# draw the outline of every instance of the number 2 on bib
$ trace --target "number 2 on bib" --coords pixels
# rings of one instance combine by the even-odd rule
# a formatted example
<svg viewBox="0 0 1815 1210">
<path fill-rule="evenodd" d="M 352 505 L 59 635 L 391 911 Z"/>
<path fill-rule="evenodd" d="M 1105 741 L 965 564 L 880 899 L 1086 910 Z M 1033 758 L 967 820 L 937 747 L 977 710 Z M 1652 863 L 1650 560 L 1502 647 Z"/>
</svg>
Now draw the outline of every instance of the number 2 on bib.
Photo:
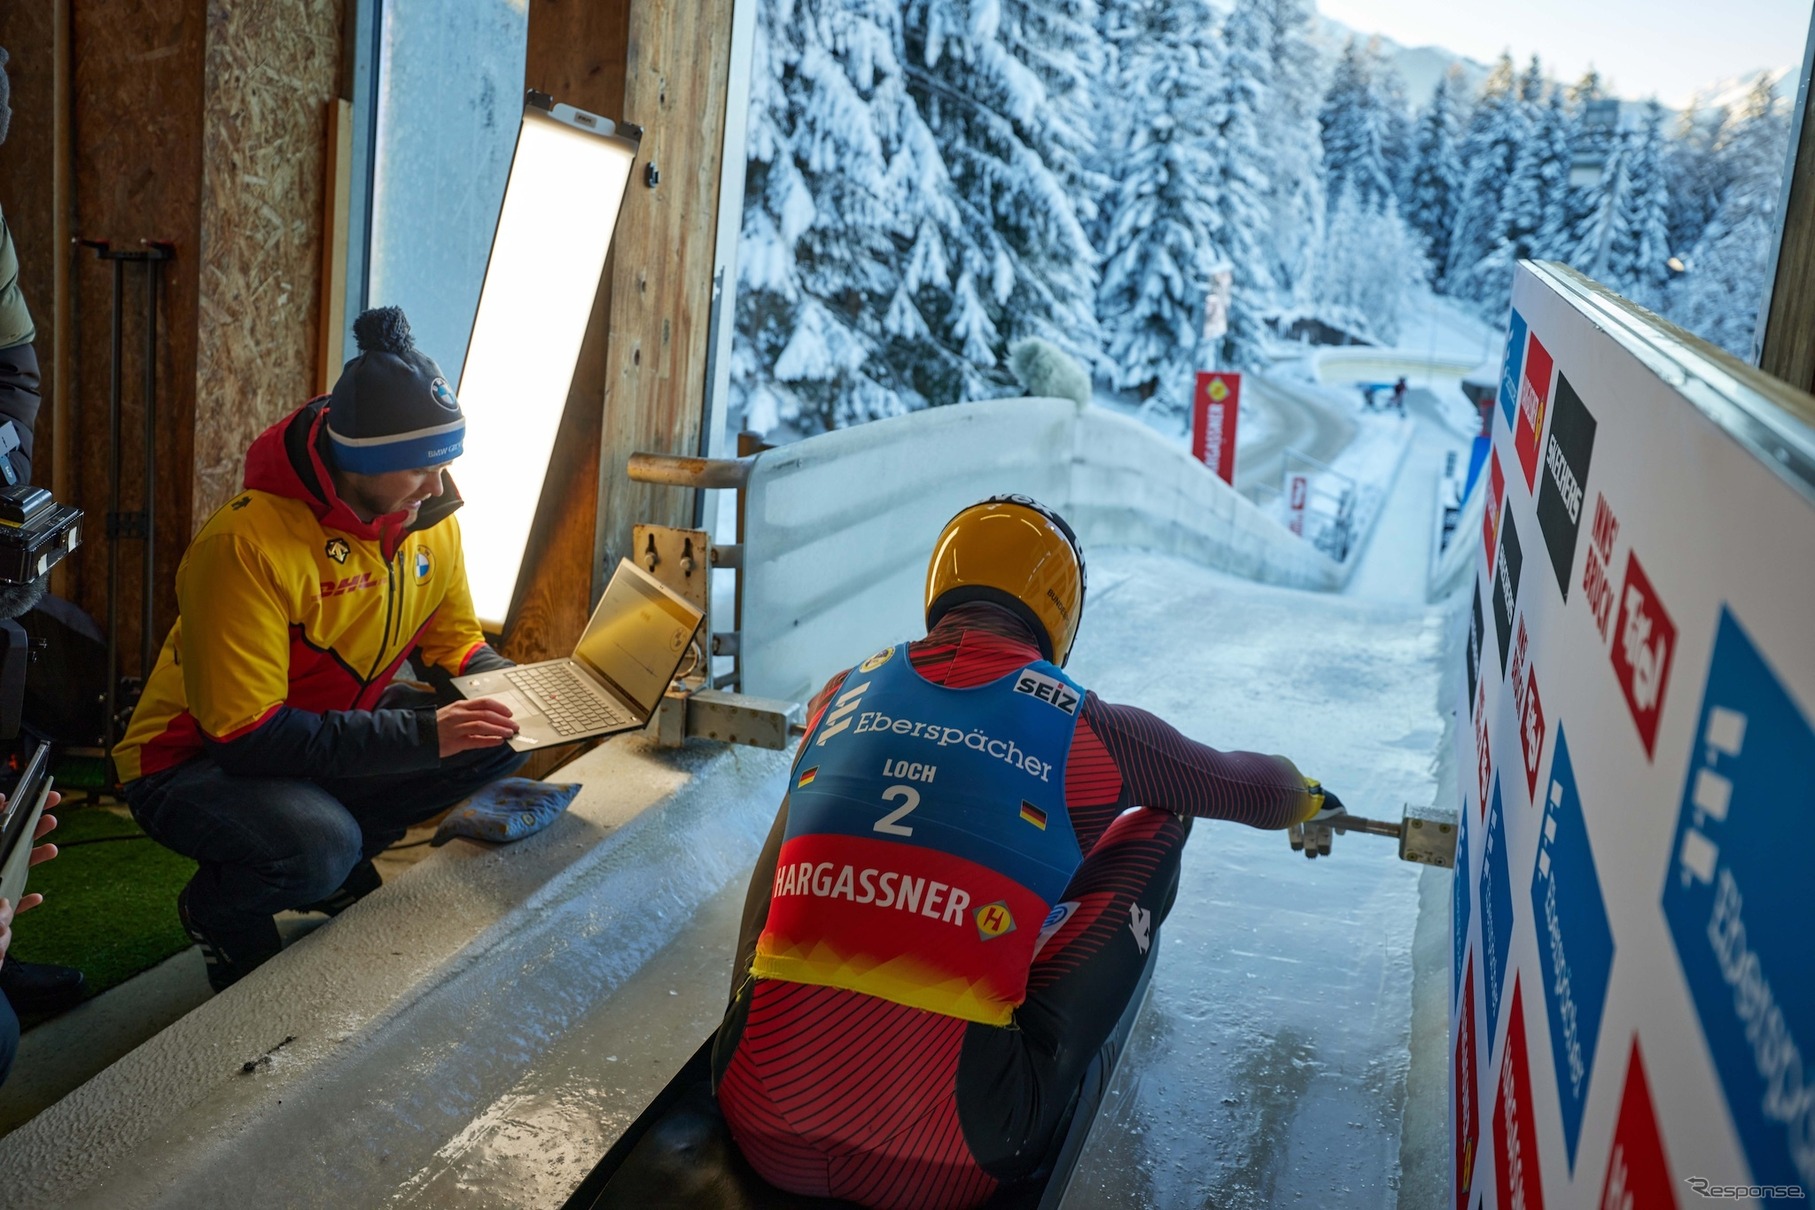
<svg viewBox="0 0 1815 1210">
<path fill-rule="evenodd" d="M 875 823 L 873 830 L 880 833 L 906 837 L 911 836 L 914 829 L 899 822 L 919 805 L 920 795 L 916 789 L 907 785 L 894 785 L 884 791 L 881 798 L 890 802 L 899 801 L 903 804 Z"/>
</svg>

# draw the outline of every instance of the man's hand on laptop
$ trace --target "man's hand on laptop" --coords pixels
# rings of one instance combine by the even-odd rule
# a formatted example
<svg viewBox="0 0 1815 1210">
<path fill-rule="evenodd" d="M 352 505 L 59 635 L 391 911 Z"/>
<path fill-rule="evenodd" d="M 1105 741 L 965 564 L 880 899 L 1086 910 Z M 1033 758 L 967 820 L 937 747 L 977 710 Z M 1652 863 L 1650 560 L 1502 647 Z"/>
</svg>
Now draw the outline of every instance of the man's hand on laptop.
<svg viewBox="0 0 1815 1210">
<path fill-rule="evenodd" d="M 439 754 L 442 759 L 470 750 L 498 745 L 514 738 L 521 728 L 511 720 L 511 711 L 501 702 L 488 698 L 459 701 L 441 708 L 436 713 Z"/>
</svg>

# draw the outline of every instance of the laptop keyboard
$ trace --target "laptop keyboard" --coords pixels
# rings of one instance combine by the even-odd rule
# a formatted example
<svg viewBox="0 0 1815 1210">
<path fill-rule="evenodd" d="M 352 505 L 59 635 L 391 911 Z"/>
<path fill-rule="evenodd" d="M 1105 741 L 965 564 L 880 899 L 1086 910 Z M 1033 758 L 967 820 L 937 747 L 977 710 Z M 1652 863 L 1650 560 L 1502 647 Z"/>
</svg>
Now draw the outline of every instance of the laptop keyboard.
<svg viewBox="0 0 1815 1210">
<path fill-rule="evenodd" d="M 506 677 L 516 687 L 526 693 L 547 716 L 553 729 L 560 735 L 577 735 L 634 722 L 632 716 L 613 703 L 599 697 L 565 664 L 541 666 L 506 670 Z"/>
</svg>

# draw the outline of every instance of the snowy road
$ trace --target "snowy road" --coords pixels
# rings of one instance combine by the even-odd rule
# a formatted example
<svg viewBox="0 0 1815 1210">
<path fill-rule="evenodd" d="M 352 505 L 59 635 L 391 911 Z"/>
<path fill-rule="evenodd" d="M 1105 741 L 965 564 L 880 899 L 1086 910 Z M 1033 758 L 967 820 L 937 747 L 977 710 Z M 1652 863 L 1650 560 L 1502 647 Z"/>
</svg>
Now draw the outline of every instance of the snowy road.
<svg viewBox="0 0 1815 1210">
<path fill-rule="evenodd" d="M 1416 425 L 1411 443 L 1396 478 L 1345 590 L 1350 597 L 1403 601 L 1424 601 L 1430 571 L 1431 545 L 1434 535 L 1437 489 L 1447 453 L 1466 450 L 1466 446 L 1446 425 L 1439 401 L 1428 391 L 1417 387 L 1407 393 L 1408 422 Z"/>
<path fill-rule="evenodd" d="M 1328 405 L 1314 390 L 1281 377 L 1254 373 L 1244 383 L 1252 401 L 1274 417 L 1263 439 L 1240 451 L 1237 462 L 1235 487 L 1247 495 L 1259 483 L 1277 487 L 1282 481 L 1286 450 L 1292 450 L 1328 464 L 1353 439 L 1355 428 L 1353 421 Z"/>
</svg>

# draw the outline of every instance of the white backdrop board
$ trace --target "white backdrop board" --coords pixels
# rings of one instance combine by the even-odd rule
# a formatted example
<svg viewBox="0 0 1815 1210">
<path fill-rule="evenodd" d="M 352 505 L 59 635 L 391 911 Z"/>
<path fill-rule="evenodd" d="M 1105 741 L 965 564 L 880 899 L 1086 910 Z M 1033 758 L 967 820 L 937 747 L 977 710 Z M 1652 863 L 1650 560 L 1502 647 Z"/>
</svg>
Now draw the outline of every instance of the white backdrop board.
<svg viewBox="0 0 1815 1210">
<path fill-rule="evenodd" d="M 1452 1120 L 1457 1208 L 1803 1205 L 1815 1194 L 1815 703 L 1815 443 L 1795 412 L 1811 402 L 1690 340 L 1565 268 L 1522 263 L 1516 277 L 1469 621 L 1467 699 L 1457 703 L 1463 815 L 1453 910 Z"/>
</svg>

